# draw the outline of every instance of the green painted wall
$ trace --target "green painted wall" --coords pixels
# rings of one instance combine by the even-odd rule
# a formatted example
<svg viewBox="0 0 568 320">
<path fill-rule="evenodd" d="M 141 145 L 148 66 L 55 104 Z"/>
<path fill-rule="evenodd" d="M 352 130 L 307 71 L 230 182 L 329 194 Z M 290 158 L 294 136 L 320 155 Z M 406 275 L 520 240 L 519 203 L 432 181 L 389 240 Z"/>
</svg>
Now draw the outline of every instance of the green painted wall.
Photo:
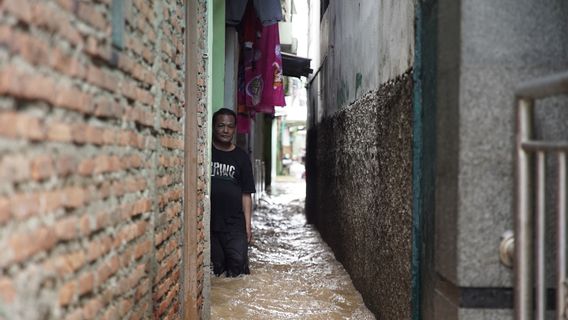
<svg viewBox="0 0 568 320">
<path fill-rule="evenodd" d="M 213 10 L 209 12 L 212 23 L 211 25 L 209 43 L 209 52 L 210 66 L 209 70 L 210 80 L 210 94 L 209 95 L 213 113 L 224 105 L 224 91 L 225 69 L 225 0 L 209 0 L 212 5 Z"/>
</svg>

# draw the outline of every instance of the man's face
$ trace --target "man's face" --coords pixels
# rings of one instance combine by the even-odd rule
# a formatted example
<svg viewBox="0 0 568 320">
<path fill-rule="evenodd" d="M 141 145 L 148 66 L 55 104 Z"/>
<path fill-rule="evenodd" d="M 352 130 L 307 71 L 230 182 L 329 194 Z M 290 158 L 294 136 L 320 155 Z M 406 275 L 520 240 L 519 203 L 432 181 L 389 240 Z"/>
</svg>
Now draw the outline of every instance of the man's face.
<svg viewBox="0 0 568 320">
<path fill-rule="evenodd" d="M 217 115 L 214 125 L 214 137 L 215 141 L 223 143 L 231 143 L 233 136 L 235 132 L 235 118 L 231 115 Z"/>
</svg>

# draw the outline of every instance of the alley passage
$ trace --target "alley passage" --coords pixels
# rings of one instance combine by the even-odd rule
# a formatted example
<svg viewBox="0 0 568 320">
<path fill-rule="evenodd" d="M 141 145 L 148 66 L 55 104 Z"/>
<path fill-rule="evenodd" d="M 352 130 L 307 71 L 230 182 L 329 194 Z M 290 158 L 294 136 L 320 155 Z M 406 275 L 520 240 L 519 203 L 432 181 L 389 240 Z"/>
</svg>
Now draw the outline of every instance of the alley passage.
<svg viewBox="0 0 568 320">
<path fill-rule="evenodd" d="M 317 231 L 307 224 L 303 213 L 305 184 L 297 182 L 282 182 L 273 187 L 272 195 L 263 199 L 254 214 L 253 223 L 255 242 L 250 251 L 251 275 L 238 278 L 212 278 L 211 303 L 212 319 L 375 319 L 365 306 L 360 295 L 353 286 L 351 280 L 341 264 L 336 261 L 331 250 L 321 239 Z"/>
</svg>

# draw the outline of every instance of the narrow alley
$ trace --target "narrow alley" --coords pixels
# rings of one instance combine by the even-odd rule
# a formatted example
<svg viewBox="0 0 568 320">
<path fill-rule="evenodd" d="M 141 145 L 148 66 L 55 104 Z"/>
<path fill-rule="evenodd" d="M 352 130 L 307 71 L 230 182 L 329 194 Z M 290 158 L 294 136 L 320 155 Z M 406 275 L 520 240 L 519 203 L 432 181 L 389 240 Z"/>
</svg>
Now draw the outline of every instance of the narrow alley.
<svg viewBox="0 0 568 320">
<path fill-rule="evenodd" d="M 273 186 L 271 194 L 262 198 L 253 219 L 255 241 L 250 250 L 251 275 L 234 278 L 220 277 L 211 279 L 211 319 L 356 319 L 376 319 L 365 306 L 361 296 L 354 287 L 348 274 L 313 227 L 306 224 L 304 211 L 305 184 L 302 180 L 278 182 Z"/>
</svg>

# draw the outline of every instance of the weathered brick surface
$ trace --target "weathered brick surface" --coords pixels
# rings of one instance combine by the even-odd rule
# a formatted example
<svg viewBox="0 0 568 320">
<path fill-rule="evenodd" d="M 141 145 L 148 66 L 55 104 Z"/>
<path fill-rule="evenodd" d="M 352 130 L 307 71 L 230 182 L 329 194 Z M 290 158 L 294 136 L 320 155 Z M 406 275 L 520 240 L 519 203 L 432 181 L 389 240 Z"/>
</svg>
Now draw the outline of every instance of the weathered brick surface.
<svg viewBox="0 0 568 320">
<path fill-rule="evenodd" d="M 182 0 L 149 1 L 139 0 L 125 1 L 124 47 L 120 49 L 112 45 L 111 0 L 84 1 L 70 0 L 3 0 L 0 6 L 0 319 L 177 319 L 181 315 L 183 211 L 184 135 L 185 128 L 184 91 L 184 9 Z M 207 132 L 206 88 L 199 87 L 199 148 L 199 249 L 205 248 L 202 216 L 207 206 Z M 206 50 L 206 3 L 199 0 L 200 20 L 200 50 Z M 199 83 L 206 83 L 205 62 L 199 61 Z M 203 271 L 194 276 L 203 289 Z M 203 266 L 203 253 L 198 252 L 198 260 Z"/>
</svg>

